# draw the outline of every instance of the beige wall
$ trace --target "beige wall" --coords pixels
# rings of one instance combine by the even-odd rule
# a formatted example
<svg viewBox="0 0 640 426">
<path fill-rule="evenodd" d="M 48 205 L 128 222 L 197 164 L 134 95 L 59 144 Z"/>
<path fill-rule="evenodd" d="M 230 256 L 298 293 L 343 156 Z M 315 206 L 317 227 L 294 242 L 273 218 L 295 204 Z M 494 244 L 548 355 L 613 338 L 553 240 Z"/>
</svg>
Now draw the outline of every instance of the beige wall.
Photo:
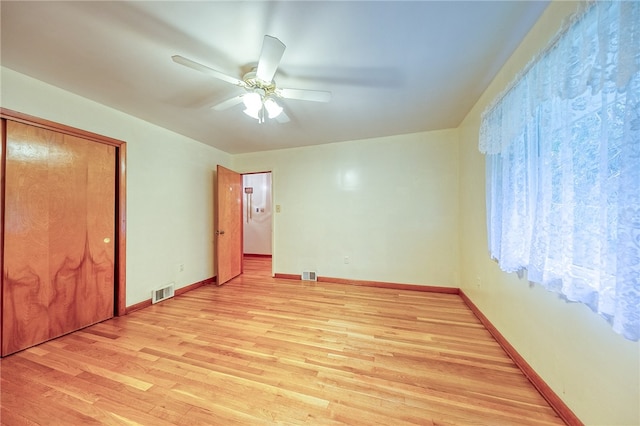
<svg viewBox="0 0 640 426">
<path fill-rule="evenodd" d="M 281 205 L 281 213 L 274 213 L 274 271 L 278 273 L 297 274 L 310 270 L 317 272 L 319 276 L 438 286 L 458 286 L 458 246 L 457 215 L 458 209 L 457 130 L 444 130 L 391 137 L 233 156 L 233 168 L 240 172 L 272 170 L 274 205 Z M 349 263 L 344 263 L 345 256 L 349 257 Z"/>
<path fill-rule="evenodd" d="M 152 289 L 174 282 L 177 288 L 214 276 L 213 257 L 213 178 L 216 164 L 229 165 L 231 155 L 120 112 L 72 94 L 5 68 L 1 68 L 1 106 L 10 109 L 127 142 L 127 289 L 126 300 L 127 306 L 150 299 Z M 178 266 L 184 263 L 184 272 L 179 272 Z"/>
<path fill-rule="evenodd" d="M 500 73 L 460 127 L 460 199 L 461 283 L 464 291 L 516 349 L 583 421 L 589 425 L 640 425 L 640 345 L 626 340 L 612 331 L 607 323 L 583 305 L 566 303 L 537 285 L 530 285 L 526 278 L 520 279 L 514 274 L 503 273 L 489 257 L 487 247 L 485 204 L 485 179 L 484 158 L 477 149 L 480 114 L 486 107 L 559 29 L 563 18 L 574 10 L 575 4 L 567 2 L 554 2 L 549 7 L 525 40 Z"/>
</svg>

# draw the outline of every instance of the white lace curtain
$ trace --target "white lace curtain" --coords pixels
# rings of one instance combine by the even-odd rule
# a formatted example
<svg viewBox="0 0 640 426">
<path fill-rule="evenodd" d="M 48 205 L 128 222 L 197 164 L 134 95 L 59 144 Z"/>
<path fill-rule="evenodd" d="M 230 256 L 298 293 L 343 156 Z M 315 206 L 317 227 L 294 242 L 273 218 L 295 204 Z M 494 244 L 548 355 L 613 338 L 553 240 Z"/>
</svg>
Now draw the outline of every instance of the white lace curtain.
<svg viewBox="0 0 640 426">
<path fill-rule="evenodd" d="M 640 339 L 640 2 L 595 2 L 574 18 L 543 53 L 531 63 L 508 90 L 482 115 L 479 146 L 487 160 L 487 210 L 490 254 L 505 272 L 526 271 L 530 281 L 538 283 L 572 301 L 582 302 L 609 321 L 615 331 L 634 341 Z"/>
</svg>

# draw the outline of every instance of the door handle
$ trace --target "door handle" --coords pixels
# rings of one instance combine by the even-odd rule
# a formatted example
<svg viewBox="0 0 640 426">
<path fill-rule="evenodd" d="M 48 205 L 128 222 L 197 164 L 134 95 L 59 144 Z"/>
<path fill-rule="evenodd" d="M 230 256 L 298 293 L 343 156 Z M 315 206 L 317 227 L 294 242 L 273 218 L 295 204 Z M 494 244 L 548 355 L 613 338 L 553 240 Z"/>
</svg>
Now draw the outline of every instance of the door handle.
<svg viewBox="0 0 640 426">
<path fill-rule="evenodd" d="M 224 235 L 225 231 L 223 230 L 217 230 L 216 233 L 216 235 Z"/>
</svg>

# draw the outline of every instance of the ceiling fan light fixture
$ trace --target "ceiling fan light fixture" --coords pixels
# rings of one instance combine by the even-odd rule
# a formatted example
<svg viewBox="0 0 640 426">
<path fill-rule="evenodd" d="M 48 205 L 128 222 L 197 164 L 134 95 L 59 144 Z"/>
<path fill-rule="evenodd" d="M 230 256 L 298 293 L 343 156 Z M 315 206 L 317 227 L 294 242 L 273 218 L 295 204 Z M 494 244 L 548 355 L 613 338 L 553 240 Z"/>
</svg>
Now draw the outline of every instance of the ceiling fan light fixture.
<svg viewBox="0 0 640 426">
<path fill-rule="evenodd" d="M 264 106 L 267 111 L 269 118 L 273 119 L 277 117 L 282 113 L 283 109 L 275 100 L 271 98 L 267 98 L 264 103 Z"/>
<path fill-rule="evenodd" d="M 253 111 L 257 111 L 262 108 L 262 98 L 260 94 L 255 92 L 245 94 L 242 98 L 242 100 L 247 110 Z"/>
<path fill-rule="evenodd" d="M 259 121 L 261 120 L 260 114 L 262 110 L 261 108 L 255 109 L 246 108 L 243 112 L 250 117 L 255 119 Z"/>
</svg>

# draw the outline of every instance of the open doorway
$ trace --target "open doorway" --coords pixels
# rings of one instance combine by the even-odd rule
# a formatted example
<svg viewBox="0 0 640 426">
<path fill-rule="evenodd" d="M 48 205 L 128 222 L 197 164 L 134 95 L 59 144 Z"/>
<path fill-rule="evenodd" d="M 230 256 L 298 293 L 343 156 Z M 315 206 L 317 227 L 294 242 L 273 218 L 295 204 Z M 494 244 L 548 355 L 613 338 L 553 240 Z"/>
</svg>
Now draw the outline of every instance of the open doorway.
<svg viewBox="0 0 640 426">
<path fill-rule="evenodd" d="M 245 258 L 259 258 L 271 261 L 272 257 L 272 237 L 273 233 L 272 226 L 273 221 L 272 194 L 272 176 L 271 172 L 261 172 L 259 173 L 253 173 L 243 174 L 243 253 Z"/>
</svg>

